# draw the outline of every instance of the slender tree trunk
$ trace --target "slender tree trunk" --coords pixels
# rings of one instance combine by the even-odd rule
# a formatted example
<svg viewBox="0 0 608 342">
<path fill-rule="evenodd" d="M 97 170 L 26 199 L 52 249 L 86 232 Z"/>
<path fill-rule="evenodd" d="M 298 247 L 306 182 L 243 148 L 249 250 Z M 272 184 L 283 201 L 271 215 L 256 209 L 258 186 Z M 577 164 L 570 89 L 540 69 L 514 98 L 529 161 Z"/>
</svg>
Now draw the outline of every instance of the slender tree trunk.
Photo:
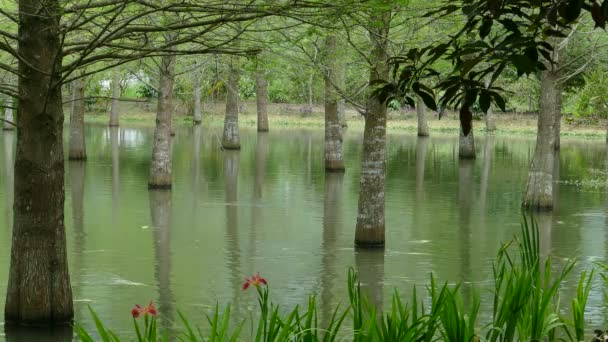
<svg viewBox="0 0 608 342">
<path fill-rule="evenodd" d="M 355 245 L 363 247 L 383 247 L 385 242 L 385 198 L 384 194 L 386 163 L 386 121 L 387 109 L 386 104 L 380 101 L 377 97 L 370 95 L 368 102 L 368 109 L 365 115 L 365 124 L 363 142 L 363 148 L 357 220 L 355 236 Z M 371 68 L 370 83 L 375 81 L 388 79 L 387 53 L 389 24 L 391 15 L 388 10 L 378 15 L 372 15 L 372 20 L 370 26 L 370 35 L 374 41 L 374 47 L 370 59 L 375 63 Z"/>
<path fill-rule="evenodd" d="M 80 78 L 72 81 L 73 101 L 72 112 L 70 116 L 70 131 L 69 154 L 69 160 L 87 160 L 84 131 L 84 118 L 85 106 L 84 95 L 85 97 L 84 88 L 84 80 Z"/>
<path fill-rule="evenodd" d="M 14 129 L 14 125 L 10 123 L 14 123 L 13 106 L 13 99 L 12 97 L 8 97 L 6 101 L 6 107 L 4 113 L 4 119 L 7 120 L 3 122 L 3 130 L 12 130 Z"/>
<path fill-rule="evenodd" d="M 197 71 L 195 75 L 194 99 L 195 104 L 194 109 L 194 114 L 193 123 L 196 125 L 201 123 L 202 121 L 202 114 L 201 91 L 201 78 L 200 71 Z"/>
<path fill-rule="evenodd" d="M 424 103 L 420 97 L 417 97 L 417 101 L 416 108 L 418 123 L 418 136 L 421 137 L 425 137 L 429 136 L 429 129 L 427 121 L 426 111 L 426 107 Z"/>
<path fill-rule="evenodd" d="M 154 136 L 152 159 L 150 166 L 149 189 L 170 189 L 172 185 L 172 153 L 171 146 L 172 116 L 172 111 L 173 89 L 175 73 L 175 56 L 170 55 L 162 57 L 160 68 L 160 84 L 159 89 L 160 93 L 158 98 L 156 124 Z"/>
<path fill-rule="evenodd" d="M 119 99 L 121 95 L 120 86 L 120 74 L 115 70 L 112 75 L 112 91 L 111 108 L 109 126 L 115 127 L 119 127 Z"/>
<path fill-rule="evenodd" d="M 257 128 L 258 132 L 265 132 L 269 131 L 268 115 L 267 111 L 268 101 L 268 85 L 267 81 L 265 77 L 264 69 L 259 65 L 256 74 L 256 89 L 257 111 Z"/>
<path fill-rule="evenodd" d="M 554 146 L 555 150 L 559 150 L 561 146 L 561 141 L 560 136 L 561 130 L 561 126 L 562 112 L 561 114 L 562 106 L 562 102 L 561 85 L 558 79 L 555 86 L 556 88 L 554 96 L 555 96 L 555 105 L 554 109 L 555 113 L 555 141 Z M 545 90 L 541 90 L 541 92 Z"/>
<path fill-rule="evenodd" d="M 338 88 L 343 90 L 345 87 L 345 64 L 339 56 L 337 59 L 336 74 L 337 84 Z M 346 110 L 345 101 L 342 96 L 338 96 L 338 116 L 341 126 L 344 128 L 348 126 L 346 118 Z M 340 45 L 337 46 L 341 47 Z"/>
<path fill-rule="evenodd" d="M 325 45 L 325 68 L 324 72 L 325 86 L 325 138 L 324 142 L 325 170 L 328 171 L 343 172 L 345 169 L 344 165 L 343 152 L 342 124 L 339 119 L 338 110 L 338 95 L 335 86 L 337 82 L 337 77 L 336 73 L 337 67 L 337 58 L 336 53 L 337 43 L 336 36 L 332 35 L 327 35 Z"/>
<path fill-rule="evenodd" d="M 553 171 L 555 151 L 555 116 L 556 98 L 558 75 L 551 71 L 543 71 L 541 79 L 541 92 L 539 108 L 537 139 L 534 155 L 531 163 L 525 192 L 522 205 L 527 208 L 539 210 L 551 210 L 553 207 Z"/>
<path fill-rule="evenodd" d="M 224 128 L 222 142 L 222 148 L 227 149 L 236 150 L 240 149 L 240 139 L 238 123 L 239 81 L 239 71 L 237 65 L 232 64 L 230 67 L 229 78 L 227 84 L 226 109 L 225 114 Z"/>
<path fill-rule="evenodd" d="M 473 127 L 471 126 L 471 130 L 470 130 L 469 134 L 465 136 L 462 127 L 460 128 L 459 141 L 459 159 L 476 159 L 474 139 Z M 472 126 L 473 123 L 471 121 Z"/>
<path fill-rule="evenodd" d="M 10 267 L 5 307 L 5 329 L 11 325 L 57 325 L 70 324 L 73 317 L 72 291 L 68 269 L 64 220 L 64 197 L 63 111 L 60 79 L 62 62 L 60 23 L 61 5 L 58 0 L 19 0 L 19 40 L 18 44 L 20 77 L 18 82 L 19 94 L 28 94 L 19 100 L 17 147 L 15 163 L 15 174 L 14 219 Z"/>
<path fill-rule="evenodd" d="M 492 132 L 496 131 L 496 123 L 495 123 L 493 111 L 492 107 L 491 105 L 485 116 L 485 118 L 486 128 L 487 132 Z M 491 77 L 487 77 L 484 82 L 486 88 L 489 88 L 491 80 Z"/>
</svg>

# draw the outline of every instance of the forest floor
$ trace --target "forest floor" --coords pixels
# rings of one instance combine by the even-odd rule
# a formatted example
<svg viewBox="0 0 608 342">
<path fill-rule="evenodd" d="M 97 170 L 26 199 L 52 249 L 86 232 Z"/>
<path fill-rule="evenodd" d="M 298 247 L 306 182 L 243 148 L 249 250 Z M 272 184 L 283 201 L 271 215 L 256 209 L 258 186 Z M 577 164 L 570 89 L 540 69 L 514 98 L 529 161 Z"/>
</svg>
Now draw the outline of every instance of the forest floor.
<svg viewBox="0 0 608 342">
<path fill-rule="evenodd" d="M 322 128 L 324 125 L 323 106 L 314 106 L 311 112 L 307 112 L 304 105 L 282 104 L 269 104 L 269 119 L 270 127 L 290 128 L 315 127 Z M 537 115 L 533 113 L 494 113 L 498 134 L 536 135 Z M 581 120 L 564 115 L 561 126 L 561 135 L 583 138 L 606 138 L 606 122 L 597 120 Z M 131 124 L 153 125 L 155 121 L 154 103 L 146 105 L 131 103 L 122 103 L 120 121 Z M 404 131 L 409 132 L 417 132 L 417 120 L 415 111 L 389 110 L 387 127 L 390 132 Z M 428 111 L 428 123 L 431 133 L 436 132 L 453 133 L 459 131 L 459 122 L 457 113 L 450 112 L 439 120 L 436 113 Z M 219 103 L 214 106 L 206 105 L 203 114 L 203 125 L 221 126 L 223 122 L 223 104 Z M 242 127 L 256 127 L 255 103 L 246 102 L 241 108 L 239 123 Z M 348 128 L 354 130 L 363 130 L 364 126 L 363 117 L 353 110 L 346 110 Z M 107 123 L 109 111 L 97 110 L 87 114 L 86 122 Z M 192 115 L 176 114 L 173 122 L 186 124 L 192 122 Z M 474 122 L 474 129 L 478 132 L 485 132 L 485 122 L 483 116 Z"/>
</svg>

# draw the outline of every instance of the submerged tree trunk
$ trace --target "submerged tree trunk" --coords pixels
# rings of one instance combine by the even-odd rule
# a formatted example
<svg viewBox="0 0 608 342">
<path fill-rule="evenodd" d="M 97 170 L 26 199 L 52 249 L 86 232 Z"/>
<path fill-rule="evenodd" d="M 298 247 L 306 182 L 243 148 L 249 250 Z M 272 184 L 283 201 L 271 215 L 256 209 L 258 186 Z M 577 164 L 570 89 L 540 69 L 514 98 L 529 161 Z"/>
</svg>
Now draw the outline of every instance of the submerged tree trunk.
<svg viewBox="0 0 608 342">
<path fill-rule="evenodd" d="M 387 108 L 385 103 L 380 101 L 378 97 L 370 95 L 365 120 L 362 161 L 355 240 L 355 245 L 363 247 L 383 247 L 385 243 L 385 195 L 384 191 L 386 164 L 386 122 Z M 372 20 L 370 26 L 370 32 L 374 42 L 374 46 L 371 56 L 372 65 L 370 77 L 370 83 L 375 81 L 388 79 L 387 53 L 389 24 L 391 15 L 388 10 L 378 15 L 372 15 Z"/>
<path fill-rule="evenodd" d="M 84 80 L 80 78 L 72 82 L 73 99 L 72 112 L 70 116 L 70 130 L 69 153 L 69 160 L 86 160 L 86 151 L 84 131 L 84 114 L 85 110 L 84 91 Z"/>
<path fill-rule="evenodd" d="M 150 189 L 169 189 L 172 185 L 172 161 L 171 138 L 172 124 L 171 120 L 172 116 L 172 111 L 173 89 L 175 73 L 175 55 L 170 55 L 162 57 L 160 68 L 160 78 L 159 95 L 157 107 L 156 126 L 154 136 L 152 159 L 150 166 L 150 172 L 148 185 Z"/>
<path fill-rule="evenodd" d="M 111 110 L 110 115 L 109 126 L 115 127 L 119 126 L 119 99 L 121 94 L 120 87 L 120 76 L 118 72 L 114 71 L 112 75 L 112 89 Z"/>
<path fill-rule="evenodd" d="M 476 157 L 475 151 L 474 136 L 472 122 L 471 123 L 471 129 L 468 135 L 464 135 L 464 131 L 461 125 L 459 139 L 459 159 L 475 159 Z"/>
<path fill-rule="evenodd" d="M 11 123 L 15 123 L 13 112 L 13 99 L 12 97 L 8 97 L 6 101 L 6 107 L 4 111 L 4 117 L 3 126 L 3 130 L 13 130 L 15 126 Z"/>
<path fill-rule="evenodd" d="M 268 104 L 268 85 L 267 81 L 265 77 L 264 69 L 259 65 L 256 74 L 256 89 L 257 111 L 257 132 L 268 132 L 269 128 L 267 108 Z"/>
<path fill-rule="evenodd" d="M 553 206 L 553 173 L 555 150 L 555 119 L 556 97 L 558 77 L 557 73 L 550 71 L 543 71 L 541 79 L 541 92 L 539 109 L 537 139 L 533 159 L 530 166 L 527 183 L 522 205 L 524 207 L 539 210 L 551 210 Z"/>
<path fill-rule="evenodd" d="M 194 99 L 194 112 L 193 123 L 196 125 L 201 123 L 202 121 L 202 114 L 201 91 L 201 78 L 200 71 L 195 72 L 195 76 Z"/>
<path fill-rule="evenodd" d="M 425 137 L 429 136 L 429 130 L 427 120 L 426 111 L 426 107 L 424 103 L 420 97 L 417 97 L 416 109 L 418 122 L 418 128 L 417 126 L 418 131 L 417 135 L 421 137 Z"/>
<path fill-rule="evenodd" d="M 336 67 L 337 62 L 336 49 L 336 36 L 327 35 L 325 45 L 325 68 L 324 72 L 325 86 L 325 135 L 324 144 L 325 170 L 330 171 L 343 172 L 345 168 L 344 165 L 343 152 L 342 125 L 339 119 L 338 112 L 338 95 L 335 86 L 337 82 Z"/>
<path fill-rule="evenodd" d="M 225 149 L 229 149 L 236 150 L 240 149 L 240 139 L 238 123 L 238 113 L 239 91 L 238 89 L 239 85 L 239 71 L 237 66 L 231 63 L 229 74 L 229 78 L 227 84 L 226 106 L 222 146 Z"/>
<path fill-rule="evenodd" d="M 19 100 L 17 147 L 14 178 L 14 219 L 10 267 L 5 307 L 5 329 L 13 325 L 57 325 L 70 324 L 73 317 L 72 292 L 68 270 L 64 221 L 64 197 L 63 109 L 60 79 L 62 63 L 60 11 L 62 7 L 58 0 L 19 0 L 19 39 L 18 47 L 19 57 L 19 94 L 28 94 Z"/>
</svg>

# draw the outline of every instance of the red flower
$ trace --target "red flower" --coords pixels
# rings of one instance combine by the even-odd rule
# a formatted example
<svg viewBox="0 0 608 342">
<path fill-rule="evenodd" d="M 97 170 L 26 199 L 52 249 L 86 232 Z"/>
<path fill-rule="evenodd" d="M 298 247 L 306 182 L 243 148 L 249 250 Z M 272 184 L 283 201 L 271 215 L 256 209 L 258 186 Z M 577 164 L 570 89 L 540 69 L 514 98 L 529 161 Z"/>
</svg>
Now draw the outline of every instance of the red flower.
<svg viewBox="0 0 608 342">
<path fill-rule="evenodd" d="M 141 315 L 147 316 L 149 314 L 155 316 L 157 315 L 157 311 L 152 301 L 145 307 L 143 307 L 138 304 L 136 304 L 134 308 L 131 311 L 132 316 L 133 318 L 137 318 Z"/>
<path fill-rule="evenodd" d="M 256 273 L 255 275 L 250 278 L 246 277 L 244 283 L 242 287 L 243 290 L 246 290 L 251 286 L 259 287 L 262 284 L 267 286 L 267 282 L 264 278 L 260 277 L 259 273 Z"/>
</svg>

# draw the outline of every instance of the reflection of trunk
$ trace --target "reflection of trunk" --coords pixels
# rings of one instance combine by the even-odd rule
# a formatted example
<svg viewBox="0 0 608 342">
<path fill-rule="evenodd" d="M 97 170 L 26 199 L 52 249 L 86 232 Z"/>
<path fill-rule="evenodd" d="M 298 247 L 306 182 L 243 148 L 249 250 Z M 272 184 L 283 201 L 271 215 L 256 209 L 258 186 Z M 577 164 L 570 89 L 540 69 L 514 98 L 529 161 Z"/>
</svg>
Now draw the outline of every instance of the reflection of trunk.
<svg viewBox="0 0 608 342">
<path fill-rule="evenodd" d="M 257 128 L 258 132 L 267 132 L 269 129 L 267 108 L 268 102 L 268 84 L 265 75 L 263 67 L 258 65 L 258 68 L 256 72 L 256 89 L 257 111 Z"/>
<path fill-rule="evenodd" d="M 202 119 L 202 114 L 201 91 L 201 79 L 200 70 L 195 72 L 194 80 L 195 84 L 194 89 L 194 114 L 193 121 L 195 125 L 201 123 Z"/>
<path fill-rule="evenodd" d="M 14 132 L 8 131 L 3 133 L 4 155 L 4 170 L 5 200 L 6 202 L 4 218 L 7 220 L 6 225 L 7 228 L 12 226 L 12 219 L 14 183 L 14 173 L 13 150 L 13 144 Z"/>
<path fill-rule="evenodd" d="M 114 71 L 112 75 L 112 85 L 111 83 L 112 89 L 111 110 L 110 115 L 109 126 L 119 126 L 119 99 L 121 94 L 120 87 L 120 76 L 118 72 Z"/>
<path fill-rule="evenodd" d="M 494 118 L 493 110 L 491 104 L 485 116 L 486 128 L 487 132 L 494 132 L 496 129 L 496 124 Z M 485 86 L 487 89 L 490 85 L 491 80 L 491 76 L 490 76 L 485 79 Z"/>
<path fill-rule="evenodd" d="M 257 140 L 256 153 L 256 158 L 254 192 L 254 199 L 261 199 L 265 175 L 265 168 L 268 151 L 268 133 L 262 132 L 258 134 Z"/>
<path fill-rule="evenodd" d="M 473 180 L 474 160 L 459 160 L 459 181 L 458 186 L 459 220 L 459 228 L 460 256 L 460 262 L 461 268 L 460 273 L 462 277 L 461 281 L 463 285 L 462 291 L 465 304 L 471 300 L 471 284 L 463 284 L 470 281 L 469 277 L 472 275 L 471 260 L 470 254 L 471 248 L 471 230 L 470 223 L 471 219 L 473 186 Z"/>
<path fill-rule="evenodd" d="M 29 342 L 33 341 L 40 342 L 73 342 L 73 328 L 71 324 L 67 325 L 55 326 L 37 326 L 33 328 L 30 326 L 14 326 L 8 325 L 4 327 L 6 341 L 11 342 Z"/>
<path fill-rule="evenodd" d="M 424 200 L 424 185 L 425 167 L 425 163 L 427 147 L 429 142 L 429 138 L 425 137 L 418 137 L 416 144 L 416 202 L 418 203 Z"/>
<path fill-rule="evenodd" d="M 383 307 L 384 261 L 384 250 L 380 249 L 369 249 L 355 248 L 355 263 L 358 274 L 358 278 L 361 284 L 362 295 L 366 296 L 370 305 L 376 309 L 378 319 L 380 315 L 383 311 Z"/>
<path fill-rule="evenodd" d="M 485 216 L 485 210 L 489 179 L 492 163 L 492 158 L 494 150 L 494 135 L 486 135 L 486 138 L 484 146 L 484 152 L 483 169 L 481 178 L 480 195 L 480 201 L 481 211 Z"/>
<path fill-rule="evenodd" d="M 532 219 L 536 221 L 538 225 L 539 233 L 540 263 L 541 261 L 541 272 L 543 272 L 544 268 L 543 266 L 547 259 L 551 255 L 552 235 L 552 227 L 553 221 L 552 214 L 547 212 L 539 212 L 541 213 L 536 213 Z"/>
<path fill-rule="evenodd" d="M 324 72 L 325 86 L 325 139 L 324 143 L 325 167 L 326 171 L 336 171 L 340 172 L 344 171 L 343 149 L 342 140 L 342 126 L 339 119 L 338 112 L 338 95 L 335 86 L 337 84 L 336 65 L 337 63 L 336 38 L 333 34 L 326 37 L 325 48 L 325 68 Z"/>
<path fill-rule="evenodd" d="M 173 320 L 174 312 L 174 300 L 171 288 L 171 222 L 172 200 L 170 191 L 155 190 L 149 192 L 151 223 L 153 228 L 155 257 L 155 276 L 157 281 L 159 294 L 159 308 L 163 329 L 169 331 Z"/>
<path fill-rule="evenodd" d="M 359 246 L 383 247 L 385 242 L 385 201 L 384 192 L 386 165 L 386 119 L 387 109 L 386 104 L 382 102 L 375 96 L 369 96 L 368 110 L 365 116 L 365 123 L 363 143 L 363 149 L 357 219 L 355 238 L 355 244 Z M 387 54 L 389 24 L 391 14 L 388 10 L 377 16 L 373 16 L 370 31 L 375 42 L 371 60 L 376 64 L 371 67 L 370 83 L 375 81 L 388 79 Z"/>
<path fill-rule="evenodd" d="M 84 201 L 85 175 L 85 167 L 86 163 L 75 162 L 69 164 L 69 171 L 71 194 L 72 218 L 73 237 L 73 258 L 72 262 L 73 268 L 73 273 L 80 274 L 83 268 L 85 243 L 84 216 Z M 77 279 L 73 282 L 76 284 L 82 282 L 82 279 Z M 75 293 L 74 296 L 77 297 L 83 293 Z"/>
<path fill-rule="evenodd" d="M 240 287 L 242 276 L 240 269 L 241 264 L 240 255 L 240 250 L 238 236 L 238 209 L 237 205 L 238 195 L 238 178 L 240 159 L 240 154 L 236 151 L 224 151 L 223 169 L 225 197 L 226 219 L 226 237 L 227 267 L 231 272 L 230 284 L 233 284 L 234 296 L 233 302 L 236 309 L 238 309 L 238 303 L 236 303 L 237 298 L 240 291 Z M 236 311 L 234 316 L 239 317 Z"/>
<path fill-rule="evenodd" d="M 171 139 L 172 124 L 171 120 L 172 114 L 173 89 L 175 73 L 175 56 L 170 55 L 162 57 L 160 67 L 160 78 L 159 95 L 157 107 L 156 126 L 154 135 L 152 159 L 150 166 L 150 172 L 148 185 L 150 189 L 170 189 L 172 185 L 172 162 Z"/>
<path fill-rule="evenodd" d="M 547 209 L 552 209 L 553 205 L 553 169 L 555 150 L 554 144 L 555 140 L 554 124 L 555 124 L 555 104 L 558 76 L 555 72 L 545 71 L 542 75 L 541 89 L 543 89 L 540 99 L 540 104 L 538 120 L 537 140 L 533 159 L 530 166 L 526 188 L 522 206 L 538 210 Z"/>
<path fill-rule="evenodd" d="M 474 136 L 472 122 L 471 123 L 471 129 L 468 135 L 465 136 L 462 127 L 460 128 L 459 141 L 459 159 L 475 159 L 476 157 L 475 153 Z"/>
<path fill-rule="evenodd" d="M 238 107 L 239 95 L 238 91 L 239 83 L 239 71 L 236 65 L 230 65 L 229 78 L 226 87 L 227 88 L 225 117 L 222 144 L 223 149 L 240 149 L 240 142 L 238 122 Z"/>
<path fill-rule="evenodd" d="M 3 122 L 3 130 L 13 130 L 14 126 L 10 123 L 14 123 L 13 106 L 13 99 L 12 97 L 8 97 L 6 101 L 6 107 L 4 111 L 4 119 L 7 120 Z"/>
<path fill-rule="evenodd" d="M 17 150 L 15 161 L 14 200 L 14 219 L 10 268 L 5 306 L 5 329 L 14 324 L 31 324 L 54 325 L 71 323 L 73 316 L 72 292 L 68 270 L 64 221 L 64 195 L 63 110 L 60 82 L 62 57 L 59 13 L 61 6 L 58 0 L 46 0 L 43 5 L 39 0 L 19 0 L 19 24 L 20 40 L 18 46 L 20 61 L 19 94 L 27 94 L 27 98 L 19 99 Z"/>
<path fill-rule="evenodd" d="M 429 136 L 429 130 L 427 120 L 426 111 L 426 107 L 424 103 L 420 97 L 417 97 L 416 109 L 418 122 L 418 136 L 423 137 Z"/>
<path fill-rule="evenodd" d="M 119 137 L 119 127 L 110 127 L 110 132 L 112 167 L 112 216 L 114 220 L 118 220 L 119 216 L 120 202 L 120 160 Z"/>
<path fill-rule="evenodd" d="M 70 131 L 69 154 L 69 160 L 86 160 L 86 152 L 84 132 L 84 114 L 85 110 L 84 91 L 84 82 L 81 78 L 75 80 L 72 82 L 73 94 L 73 99 L 72 112 L 70 116 Z"/>
<path fill-rule="evenodd" d="M 322 269 L 321 276 L 321 290 L 320 299 L 322 323 L 321 327 L 326 328 L 333 313 L 336 295 L 332 290 L 335 282 L 336 269 L 334 269 L 336 257 L 337 238 L 342 222 L 341 207 L 342 191 L 342 187 L 344 175 L 341 173 L 325 173 L 323 220 L 323 227 L 321 253 L 321 265 Z"/>
</svg>

